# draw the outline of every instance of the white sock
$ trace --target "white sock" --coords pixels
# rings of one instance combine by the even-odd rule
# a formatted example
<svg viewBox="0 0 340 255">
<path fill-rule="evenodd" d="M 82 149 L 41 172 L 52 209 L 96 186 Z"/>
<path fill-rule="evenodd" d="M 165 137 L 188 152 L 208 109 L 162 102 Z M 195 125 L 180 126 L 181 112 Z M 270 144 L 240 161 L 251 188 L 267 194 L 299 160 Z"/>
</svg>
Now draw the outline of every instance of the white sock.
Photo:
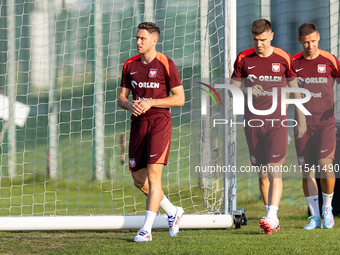
<svg viewBox="0 0 340 255">
<path fill-rule="evenodd" d="M 315 217 L 320 217 L 319 205 L 318 196 L 319 195 L 314 195 L 316 196 L 310 196 L 305 198 L 308 204 L 309 209 L 312 216 Z"/>
<path fill-rule="evenodd" d="M 323 206 L 322 206 L 323 208 L 328 207 L 332 207 L 332 201 L 334 192 L 330 194 L 326 194 L 322 192 L 323 200 Z"/>
<path fill-rule="evenodd" d="M 164 196 L 164 197 L 160 203 L 160 207 L 165 211 L 168 216 L 171 215 L 175 215 L 177 210 L 177 208 L 168 200 L 166 196 Z"/>
<path fill-rule="evenodd" d="M 272 219 L 277 219 L 277 215 L 278 207 L 273 205 L 269 205 L 268 207 L 267 216 L 265 217 L 268 217 Z"/>
<path fill-rule="evenodd" d="M 264 205 L 266 212 L 267 214 L 268 212 L 268 205 Z"/>
<path fill-rule="evenodd" d="M 143 229 L 149 232 L 150 233 L 151 233 L 151 229 L 157 213 L 155 212 L 150 211 L 146 210 L 145 221 L 143 227 L 142 225 L 142 229 Z"/>
</svg>

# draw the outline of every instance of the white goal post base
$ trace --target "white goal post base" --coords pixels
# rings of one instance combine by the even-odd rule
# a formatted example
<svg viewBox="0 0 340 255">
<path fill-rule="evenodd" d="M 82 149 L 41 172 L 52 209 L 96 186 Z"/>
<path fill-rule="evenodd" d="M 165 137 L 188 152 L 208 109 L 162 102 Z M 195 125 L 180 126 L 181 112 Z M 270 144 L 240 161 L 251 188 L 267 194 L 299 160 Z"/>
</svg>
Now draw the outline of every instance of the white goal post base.
<svg viewBox="0 0 340 255">
<path fill-rule="evenodd" d="M 0 217 L 0 231 L 34 231 L 57 230 L 103 230 L 126 229 L 140 229 L 144 223 L 145 215 L 133 215 L 131 216 L 50 216 L 52 217 L 44 216 L 16 217 Z M 191 229 L 224 228 L 230 228 L 233 224 L 233 216 L 229 214 L 223 214 L 219 215 L 184 215 L 180 222 L 180 229 Z M 164 229 L 168 228 L 167 216 L 157 215 L 152 228 L 159 229 Z"/>
</svg>

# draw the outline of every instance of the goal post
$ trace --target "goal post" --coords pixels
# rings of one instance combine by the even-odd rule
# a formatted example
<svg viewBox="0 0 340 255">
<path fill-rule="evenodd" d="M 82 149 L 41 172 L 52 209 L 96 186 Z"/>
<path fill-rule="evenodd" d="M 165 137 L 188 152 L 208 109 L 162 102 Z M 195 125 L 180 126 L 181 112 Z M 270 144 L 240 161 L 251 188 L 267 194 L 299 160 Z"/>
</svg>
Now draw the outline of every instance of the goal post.
<svg viewBox="0 0 340 255">
<path fill-rule="evenodd" d="M 130 113 L 118 107 L 117 101 L 122 69 L 125 61 L 136 54 L 135 38 L 138 22 L 152 20 L 162 29 L 156 49 L 168 56 L 175 62 L 184 86 L 186 99 L 184 107 L 171 109 L 173 124 L 171 148 L 168 165 L 163 168 L 162 187 L 165 194 L 174 205 L 183 207 L 185 212 L 180 224 L 180 228 L 222 228 L 234 225 L 232 211 L 236 209 L 236 180 L 234 176 L 204 170 L 210 166 L 236 164 L 235 131 L 222 126 L 212 127 L 212 118 L 229 118 L 232 108 L 227 102 L 228 96 L 222 89 L 216 89 L 224 105 L 215 104 L 209 93 L 213 92 L 201 83 L 205 83 L 213 88 L 230 75 L 231 43 L 226 33 L 230 33 L 228 8 L 237 2 L 232 0 L 172 1 L 150 0 L 141 1 L 107 0 L 93 0 L 85 3 L 74 0 L 37 0 L 31 2 L 23 1 L 9 2 L 2 6 L 7 22 L 0 18 L 0 30 L 7 32 L 14 26 L 16 32 L 4 37 L 5 44 L 0 42 L 0 52 L 6 56 L 7 69 L 0 69 L 0 77 L 9 75 L 10 79 L 0 92 L 0 96 L 6 92 L 10 102 L 18 101 L 30 110 L 24 125 L 4 131 L 3 147 L 12 148 L 0 156 L 2 171 L 0 181 L 0 230 L 64 230 L 118 229 L 141 228 L 145 212 L 145 197 L 134 185 L 128 166 L 128 145 L 130 125 Z M 154 228 L 168 228 L 167 219 L 161 210 L 154 223 Z M 203 122 L 201 98 L 206 98 L 206 114 Z M 5 128 L 5 119 L 1 117 L 0 127 Z M 11 162 L 6 160 L 11 152 L 14 156 Z"/>
<path fill-rule="evenodd" d="M 236 48 L 237 44 L 237 30 L 236 32 L 237 25 L 236 21 L 237 5 L 236 0 L 230 0 L 225 2 L 224 9 L 225 13 L 224 26 L 225 43 L 224 50 L 225 51 L 224 58 L 224 77 L 226 81 L 231 76 L 233 69 L 233 64 L 236 58 L 237 50 Z M 224 130 L 224 144 L 226 145 L 224 157 L 224 165 L 235 166 L 237 165 L 236 144 L 236 128 L 229 125 L 225 125 Z M 236 199 L 237 188 L 236 187 L 236 174 L 229 173 L 229 175 L 225 174 L 225 182 L 224 187 L 225 197 L 228 197 L 228 202 L 225 202 L 225 206 L 224 213 L 231 213 L 237 209 L 236 204 L 237 200 Z M 229 96 L 228 92 L 224 91 L 225 104 L 224 111 L 225 119 L 235 121 L 235 117 L 233 114 L 232 100 Z"/>
</svg>

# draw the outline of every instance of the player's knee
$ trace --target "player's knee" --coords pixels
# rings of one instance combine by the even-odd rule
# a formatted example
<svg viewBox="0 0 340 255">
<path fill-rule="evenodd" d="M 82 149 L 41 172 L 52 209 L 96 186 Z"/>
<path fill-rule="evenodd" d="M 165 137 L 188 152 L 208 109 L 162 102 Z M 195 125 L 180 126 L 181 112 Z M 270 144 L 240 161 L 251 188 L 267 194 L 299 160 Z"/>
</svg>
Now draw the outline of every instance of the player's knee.
<svg viewBox="0 0 340 255">
<path fill-rule="evenodd" d="M 260 186 L 269 185 L 269 179 L 267 178 L 259 178 L 259 182 Z"/>
<path fill-rule="evenodd" d="M 157 174 L 149 174 L 148 176 L 150 185 L 155 184 L 159 184 L 161 181 L 161 175 Z"/>
<path fill-rule="evenodd" d="M 135 187 L 142 191 L 145 195 L 148 195 L 149 191 L 149 187 L 147 183 L 140 181 L 136 181 L 135 179 L 134 183 Z"/>
<path fill-rule="evenodd" d="M 134 186 L 137 187 L 137 188 L 142 190 L 145 184 L 142 180 L 136 179 L 134 181 Z"/>
</svg>

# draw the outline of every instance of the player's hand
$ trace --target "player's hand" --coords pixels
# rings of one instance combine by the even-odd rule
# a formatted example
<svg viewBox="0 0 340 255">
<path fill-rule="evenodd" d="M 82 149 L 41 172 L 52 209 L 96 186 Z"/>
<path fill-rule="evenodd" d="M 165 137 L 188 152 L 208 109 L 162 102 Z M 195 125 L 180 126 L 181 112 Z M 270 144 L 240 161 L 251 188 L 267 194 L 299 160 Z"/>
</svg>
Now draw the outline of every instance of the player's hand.
<svg viewBox="0 0 340 255">
<path fill-rule="evenodd" d="M 252 88 L 252 94 L 255 96 L 259 95 L 260 93 L 264 91 L 264 90 L 261 85 L 254 85 Z"/>
<path fill-rule="evenodd" d="M 295 132 L 295 136 L 298 138 L 296 139 L 302 138 L 305 133 L 306 133 L 307 129 L 306 121 L 305 120 L 303 121 L 299 121 L 295 129 L 294 128 Z"/>
<path fill-rule="evenodd" d="M 128 107 L 130 111 L 134 116 L 138 116 L 142 114 L 143 113 L 143 109 L 141 105 L 140 107 L 140 100 L 134 100 L 133 102 L 128 105 Z"/>
<path fill-rule="evenodd" d="M 139 106 L 142 108 L 143 112 L 144 113 L 152 107 L 152 100 L 140 100 L 139 102 Z"/>
</svg>

